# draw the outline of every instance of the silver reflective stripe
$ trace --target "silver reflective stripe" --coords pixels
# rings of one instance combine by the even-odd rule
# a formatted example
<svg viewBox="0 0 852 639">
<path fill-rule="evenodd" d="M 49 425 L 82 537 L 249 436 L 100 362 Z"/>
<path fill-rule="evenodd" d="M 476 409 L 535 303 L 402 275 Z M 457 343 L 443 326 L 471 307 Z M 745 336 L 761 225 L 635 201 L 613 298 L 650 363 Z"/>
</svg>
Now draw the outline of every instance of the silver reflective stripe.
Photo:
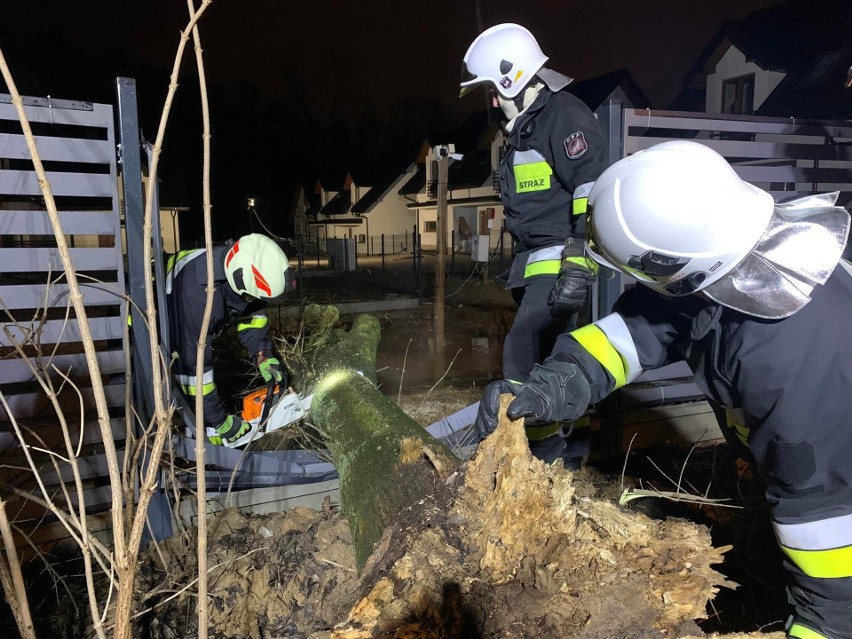
<svg viewBox="0 0 852 639">
<path fill-rule="evenodd" d="M 811 522 L 798 524 L 781 524 L 773 522 L 775 533 L 780 544 L 784 547 L 801 550 L 828 550 L 852 545 L 852 514 Z"/>
<path fill-rule="evenodd" d="M 533 149 L 530 149 L 525 151 L 516 151 L 512 157 L 512 164 L 515 165 L 530 164 L 540 162 L 546 162 L 545 158 L 537 151 Z"/>
<path fill-rule="evenodd" d="M 180 385 L 185 386 L 195 386 L 196 384 L 197 377 L 193 375 L 180 375 L 176 374 L 175 376 Z M 203 373 L 202 384 L 206 384 L 214 382 L 214 374 L 212 369 Z"/>
<path fill-rule="evenodd" d="M 629 383 L 637 378 L 643 371 L 636 348 L 627 326 L 620 314 L 613 313 L 593 323 L 606 335 L 608 340 L 619 354 L 623 362 L 625 370 L 625 383 Z"/>
<path fill-rule="evenodd" d="M 576 187 L 573 193 L 573 199 L 587 198 L 590 193 L 595 182 L 589 182 Z"/>
<path fill-rule="evenodd" d="M 527 260 L 527 265 L 537 262 L 549 260 L 561 260 L 561 256 L 563 248 L 562 244 L 557 246 L 549 247 L 533 251 L 529 256 Z"/>
<path fill-rule="evenodd" d="M 205 253 L 204 250 L 199 249 L 177 260 L 172 270 L 167 274 L 166 281 L 166 294 L 170 294 L 172 291 L 173 280 L 182 269 L 191 261 Z"/>
</svg>

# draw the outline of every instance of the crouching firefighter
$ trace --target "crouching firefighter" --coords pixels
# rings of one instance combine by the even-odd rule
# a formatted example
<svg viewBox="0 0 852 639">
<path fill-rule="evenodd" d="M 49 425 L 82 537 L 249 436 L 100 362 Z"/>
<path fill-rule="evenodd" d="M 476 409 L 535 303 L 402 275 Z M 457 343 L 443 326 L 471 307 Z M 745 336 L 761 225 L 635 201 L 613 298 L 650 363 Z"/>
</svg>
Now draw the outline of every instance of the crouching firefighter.
<svg viewBox="0 0 852 639">
<path fill-rule="evenodd" d="M 786 627 L 787 637 L 852 639 L 852 371 L 852 344 L 847 329 L 852 310 L 852 267 L 841 257 L 849 232 L 849 213 L 835 204 L 837 194 L 820 194 L 777 205 L 769 194 L 741 180 L 721 156 L 696 142 L 678 141 L 660 144 L 616 162 L 597 180 L 590 194 L 586 241 L 588 253 L 602 265 L 623 272 L 641 283 L 620 295 L 611 314 L 590 325 L 560 336 L 552 353 L 515 392 L 508 414 L 544 420 L 570 420 L 643 372 L 681 360 L 688 362 L 696 382 L 712 403 L 727 414 L 726 436 L 733 446 L 746 446 L 765 480 L 765 493 L 776 537 L 785 556 L 789 598 L 795 610 Z M 482 435 L 495 428 L 496 404 L 482 406 L 476 424 Z"/>
<path fill-rule="evenodd" d="M 212 311 L 205 342 L 202 385 L 204 420 L 207 437 L 211 443 L 231 447 L 243 445 L 255 436 L 254 427 L 237 415 L 230 414 L 218 393 L 214 377 L 212 339 L 230 324 L 235 324 L 238 337 L 247 350 L 260 374 L 267 383 L 273 380 L 287 385 L 286 370 L 275 354 L 268 332 L 268 320 L 264 311 L 268 301 L 294 289 L 296 285 L 286 255 L 274 241 L 261 234 L 251 234 L 242 237 L 234 243 L 212 248 L 214 289 Z M 206 302 L 207 269 L 205 248 L 179 252 L 169 258 L 166 270 L 166 289 L 172 347 L 175 358 L 173 369 L 182 393 L 193 403 L 197 387 L 195 367 L 197 349 Z"/>
</svg>

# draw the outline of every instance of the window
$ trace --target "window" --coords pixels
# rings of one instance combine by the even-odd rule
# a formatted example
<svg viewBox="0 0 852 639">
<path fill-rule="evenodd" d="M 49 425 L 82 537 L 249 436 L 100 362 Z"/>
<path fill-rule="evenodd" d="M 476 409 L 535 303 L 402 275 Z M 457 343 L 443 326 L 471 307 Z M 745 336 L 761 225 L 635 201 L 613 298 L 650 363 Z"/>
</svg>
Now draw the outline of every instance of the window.
<svg viewBox="0 0 852 639">
<path fill-rule="evenodd" d="M 754 110 L 754 73 L 746 76 L 742 76 L 723 81 L 722 90 L 722 113 L 731 114 L 753 114 Z"/>
<path fill-rule="evenodd" d="M 424 232 L 436 232 L 437 230 L 437 221 L 425 221 L 424 224 Z"/>
</svg>

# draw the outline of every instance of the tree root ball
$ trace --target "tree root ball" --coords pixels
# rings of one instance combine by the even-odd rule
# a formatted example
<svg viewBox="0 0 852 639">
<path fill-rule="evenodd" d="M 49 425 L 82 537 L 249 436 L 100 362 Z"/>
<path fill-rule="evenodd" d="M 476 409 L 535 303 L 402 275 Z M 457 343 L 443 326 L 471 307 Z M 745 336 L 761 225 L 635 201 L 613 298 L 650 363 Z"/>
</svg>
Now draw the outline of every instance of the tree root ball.
<svg viewBox="0 0 852 639">
<path fill-rule="evenodd" d="M 736 587 L 711 567 L 721 562 L 726 548 L 713 548 L 707 528 L 684 520 L 657 521 L 594 496 L 595 489 L 584 477 L 589 471 L 574 474 L 556 466 L 547 466 L 530 455 L 521 420 L 511 422 L 504 417 L 496 431 L 483 442 L 471 462 L 445 482 L 449 494 L 414 504 L 399 523 L 387 529 L 364 570 L 360 596 L 347 621 L 330 632 L 311 635 L 313 639 L 500 637 L 575 637 L 587 639 L 703 636 L 694 620 L 705 618 L 707 604 L 721 586 Z"/>
</svg>

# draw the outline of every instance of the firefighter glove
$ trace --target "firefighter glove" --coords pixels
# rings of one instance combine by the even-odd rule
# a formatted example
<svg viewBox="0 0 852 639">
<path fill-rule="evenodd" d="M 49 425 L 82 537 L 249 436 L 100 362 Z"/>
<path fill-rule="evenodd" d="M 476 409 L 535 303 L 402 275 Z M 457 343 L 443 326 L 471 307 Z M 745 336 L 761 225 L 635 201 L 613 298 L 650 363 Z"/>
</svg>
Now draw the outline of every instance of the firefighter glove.
<svg viewBox="0 0 852 639">
<path fill-rule="evenodd" d="M 215 428 L 215 434 L 211 435 L 208 428 L 208 438 L 212 444 L 230 447 L 240 446 L 246 443 L 252 439 L 254 435 L 253 431 L 254 427 L 251 423 L 244 421 L 241 417 L 233 415 L 228 415 L 224 421 Z"/>
<path fill-rule="evenodd" d="M 562 259 L 558 279 L 548 298 L 551 316 L 567 316 L 577 313 L 583 309 L 585 305 L 589 283 L 595 279 L 595 272 L 590 268 L 585 255 L 584 243 L 573 238 L 567 238 L 561 255 Z"/>
<path fill-rule="evenodd" d="M 481 440 L 487 437 L 490 433 L 494 431 L 497 425 L 500 402 L 500 395 L 506 393 L 510 393 L 514 394 L 514 389 L 519 387 L 506 380 L 496 380 L 487 385 L 482 398 L 480 402 L 475 423 L 475 429 Z"/>
<path fill-rule="evenodd" d="M 269 383 L 274 379 L 277 384 L 283 381 L 285 376 L 284 368 L 279 360 L 275 357 L 263 357 L 258 364 L 258 369 L 265 382 Z"/>
<path fill-rule="evenodd" d="M 531 417 L 544 422 L 555 421 L 571 421 L 577 419 L 586 412 L 590 399 L 590 385 L 585 375 L 575 363 L 547 360 L 543 365 L 536 365 L 528 380 L 516 391 L 516 397 L 509 406 L 507 411 L 510 418 L 515 419 L 522 416 Z"/>
</svg>

